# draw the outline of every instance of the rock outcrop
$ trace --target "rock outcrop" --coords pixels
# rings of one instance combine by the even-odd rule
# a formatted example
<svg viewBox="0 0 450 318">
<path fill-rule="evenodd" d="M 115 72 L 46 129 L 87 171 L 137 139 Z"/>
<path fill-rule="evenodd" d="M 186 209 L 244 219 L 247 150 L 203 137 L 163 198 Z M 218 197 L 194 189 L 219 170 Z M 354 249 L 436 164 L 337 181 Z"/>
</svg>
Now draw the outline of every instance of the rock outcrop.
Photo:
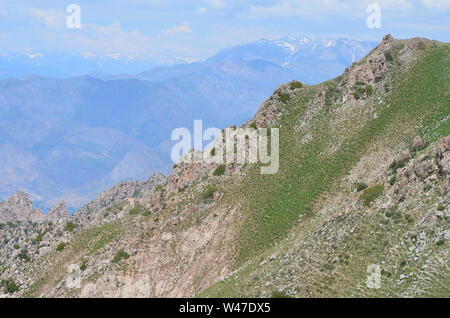
<svg viewBox="0 0 450 318">
<path fill-rule="evenodd" d="M 449 178 L 450 174 L 450 136 L 449 136 L 442 138 L 438 143 L 437 155 L 438 165 L 439 169 L 441 173 L 445 178 Z"/>
<path fill-rule="evenodd" d="M 146 181 L 142 182 L 133 181 L 123 182 L 102 193 L 94 200 L 87 204 L 74 214 L 73 217 L 81 224 L 100 224 L 106 221 L 111 221 L 121 214 L 115 216 L 108 214 L 107 219 L 105 216 L 106 210 L 114 206 L 125 205 L 132 204 L 129 201 L 143 197 L 147 192 L 155 190 L 159 186 L 165 185 L 167 182 L 167 178 L 160 173 L 156 173 Z M 120 212 L 123 212 L 125 206 L 119 207 Z"/>
<path fill-rule="evenodd" d="M 421 149 L 425 146 L 425 142 L 420 136 L 416 136 L 410 148 L 411 148 L 412 151 L 416 151 Z"/>
<path fill-rule="evenodd" d="M 66 220 L 70 217 L 65 202 L 60 202 L 60 203 L 53 207 L 49 212 L 46 217 L 48 221 L 49 220 L 55 222 L 60 222 Z"/>
<path fill-rule="evenodd" d="M 43 219 L 44 217 L 41 210 L 34 208 L 33 203 L 25 192 L 18 191 L 11 197 L 6 200 L 2 203 L 0 203 L 0 222 L 13 222 L 18 221 L 27 222 L 25 221 L 37 222 Z"/>
</svg>

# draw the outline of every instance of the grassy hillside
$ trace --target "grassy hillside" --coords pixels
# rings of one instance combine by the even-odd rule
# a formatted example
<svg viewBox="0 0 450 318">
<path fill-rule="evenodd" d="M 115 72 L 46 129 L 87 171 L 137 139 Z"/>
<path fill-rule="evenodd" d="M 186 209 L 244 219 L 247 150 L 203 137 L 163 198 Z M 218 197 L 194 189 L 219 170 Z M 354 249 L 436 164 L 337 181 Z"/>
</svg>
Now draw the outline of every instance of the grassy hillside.
<svg viewBox="0 0 450 318">
<path fill-rule="evenodd" d="M 390 153 L 406 150 L 416 135 L 424 136 L 428 143 L 436 142 L 439 138 L 450 134 L 450 86 L 450 46 L 427 42 L 414 51 L 419 57 L 408 65 L 402 59 L 407 42 L 395 41 L 390 52 L 392 57 L 387 76 L 377 83 L 373 83 L 373 89 L 363 101 L 340 103 L 339 94 L 343 94 L 341 84 L 346 75 L 318 86 L 310 86 L 293 95 L 283 108 L 283 116 L 273 125 L 280 126 L 280 169 L 278 175 L 260 176 L 258 167 L 253 167 L 242 185 L 229 195 L 229 200 L 239 198 L 244 218 L 237 237 L 239 249 L 234 268 L 240 269 L 235 275 L 203 292 L 199 296 L 270 296 L 272 291 L 282 289 L 294 296 L 350 296 L 354 295 L 393 296 L 406 294 L 406 286 L 392 286 L 391 278 L 389 288 L 372 291 L 365 290 L 361 285 L 367 275 L 367 266 L 389 256 L 389 274 L 406 253 L 398 247 L 400 237 L 410 232 L 416 233 L 418 219 L 445 197 L 448 210 L 448 193 L 431 191 L 425 203 L 405 220 L 404 216 L 413 206 L 401 206 L 402 221 L 391 223 L 384 213 L 367 212 L 372 208 L 358 205 L 354 208 L 345 204 L 347 195 L 350 203 L 354 188 L 341 186 L 343 181 L 364 157 L 381 150 Z M 423 279 L 430 281 L 419 290 L 421 296 L 449 295 L 449 273 L 447 264 L 438 262 L 430 273 L 425 272 Z M 318 107 L 311 100 L 320 93 L 338 95 L 331 104 Z M 446 247 L 431 246 L 428 252 L 448 260 L 448 242 Z M 338 235 L 345 226 L 354 230 L 330 247 L 327 239 Z M 315 109 L 305 128 L 300 128 L 302 119 L 311 107 Z M 345 202 L 339 206 L 332 205 L 324 212 L 325 205 L 338 197 Z M 274 261 L 267 260 L 272 253 L 283 254 L 285 259 Z M 371 168 L 375 170 L 382 162 L 373 161 Z M 312 254 L 310 260 L 301 257 L 306 253 Z M 350 212 L 338 218 L 342 209 Z M 368 63 L 370 55 L 359 63 Z M 272 281 L 278 282 L 279 288 L 273 286 Z M 411 200 L 418 200 L 419 192 Z"/>
<path fill-rule="evenodd" d="M 286 111 L 280 121 L 280 169 L 277 175 L 261 175 L 258 167 L 254 167 L 242 186 L 229 196 L 234 199 L 239 192 L 240 201 L 245 205 L 246 222 L 242 227 L 240 241 L 241 249 L 237 264 L 241 264 L 259 253 L 285 234 L 298 220 L 299 215 L 308 215 L 324 192 L 331 190 L 337 180 L 348 173 L 370 146 L 376 143 L 383 143 L 390 146 L 409 142 L 418 134 L 425 136 L 429 142 L 436 141 L 439 137 L 450 134 L 450 123 L 448 119 L 450 112 L 448 81 L 450 75 L 449 46 L 429 48 L 408 73 L 399 73 L 392 87 L 392 92 L 383 103 L 378 103 L 377 97 L 373 96 L 364 107 L 369 108 L 379 116 L 368 121 L 357 117 L 365 115 L 362 109 L 360 114 L 346 114 L 338 129 L 335 128 L 338 116 L 342 115 L 337 104 L 317 112 L 307 130 L 299 132 L 298 125 L 318 87 L 308 87 L 286 105 Z M 305 145 L 298 142 L 307 134 L 312 135 L 312 140 Z M 327 150 L 338 141 L 341 145 L 335 152 L 326 154 Z M 331 87 L 338 79 L 327 84 Z"/>
</svg>

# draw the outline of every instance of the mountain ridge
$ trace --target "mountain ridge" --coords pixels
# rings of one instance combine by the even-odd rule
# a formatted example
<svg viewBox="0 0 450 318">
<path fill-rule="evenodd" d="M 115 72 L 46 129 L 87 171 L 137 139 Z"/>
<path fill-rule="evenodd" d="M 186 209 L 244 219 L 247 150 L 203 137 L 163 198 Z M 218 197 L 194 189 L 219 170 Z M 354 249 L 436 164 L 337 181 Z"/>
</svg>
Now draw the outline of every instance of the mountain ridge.
<svg viewBox="0 0 450 318">
<path fill-rule="evenodd" d="M 79 218 L 73 231 L 57 230 L 45 222 L 30 237 L 46 243 L 24 245 L 34 253 L 23 253 L 22 245 L 16 250 L 10 245 L 2 246 L 7 252 L 0 255 L 14 255 L 0 271 L 2 280 L 17 282 L 17 290 L 7 291 L 10 296 L 47 297 L 236 297 L 275 297 L 279 295 L 297 297 L 398 297 L 448 296 L 448 265 L 445 261 L 450 237 L 449 221 L 449 138 L 448 105 L 449 44 L 419 38 L 398 40 L 386 35 L 379 45 L 364 58 L 351 66 L 341 76 L 318 85 L 307 85 L 299 82 L 283 84 L 264 102 L 254 117 L 240 127 L 280 127 L 280 166 L 278 174 L 267 176 L 260 175 L 260 164 L 227 164 L 222 175 L 215 173 L 218 164 L 179 163 L 167 179 L 156 177 L 160 182 L 139 193 L 131 184 L 119 185 L 97 200 L 92 209 Z M 380 266 L 381 288 L 369 288 L 366 284 L 369 265 Z M 73 265 L 80 266 L 80 286 L 70 287 L 71 275 L 66 269 Z M 4 226 L 6 237 L 13 237 L 13 232 L 23 245 L 26 236 L 17 232 L 17 227 Z M 36 265 L 45 272 L 34 271 Z"/>
<path fill-rule="evenodd" d="M 138 75 L 113 77 L 93 75 L 64 79 L 34 76 L 0 81 L 0 138 L 0 164 L 8 169 L 0 170 L 0 198 L 5 199 L 21 188 L 30 194 L 43 210 L 47 210 L 60 201 L 65 201 L 71 210 L 77 209 L 94 198 L 102 190 L 108 189 L 119 181 L 131 179 L 144 180 L 157 171 L 168 175 L 173 165 L 169 157 L 171 145 L 170 133 L 174 128 L 191 126 L 195 119 L 202 118 L 205 126 L 226 127 L 232 123 L 239 124 L 249 119 L 256 111 L 261 102 L 282 82 L 286 82 L 298 77 L 307 82 L 307 78 L 276 63 L 259 59 L 249 60 L 239 48 L 233 50 L 234 57 L 223 57 L 219 55 L 204 62 L 156 69 Z M 326 73 L 327 78 L 344 70 L 352 62 L 351 58 L 341 61 L 331 55 L 326 63 L 336 63 L 335 71 Z M 352 48 L 346 47 L 341 57 L 350 54 Z M 253 51 L 261 51 L 260 47 L 250 44 Z M 310 60 L 307 64 L 315 64 Z"/>
</svg>

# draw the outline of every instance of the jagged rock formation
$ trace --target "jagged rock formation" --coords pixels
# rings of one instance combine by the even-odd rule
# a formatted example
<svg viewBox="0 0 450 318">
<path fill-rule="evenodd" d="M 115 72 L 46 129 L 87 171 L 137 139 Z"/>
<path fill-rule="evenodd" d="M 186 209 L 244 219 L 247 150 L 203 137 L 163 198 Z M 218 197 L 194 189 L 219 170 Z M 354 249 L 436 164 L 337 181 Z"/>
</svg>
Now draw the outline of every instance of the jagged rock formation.
<svg viewBox="0 0 450 318">
<path fill-rule="evenodd" d="M 27 221 L 36 222 L 44 219 L 44 215 L 40 209 L 34 209 L 33 202 L 29 198 L 27 194 L 21 191 L 19 191 L 3 202 L 0 203 L 0 223 L 8 222 L 23 221 Z"/>
<path fill-rule="evenodd" d="M 79 223 L 86 224 L 97 225 L 106 222 L 110 222 L 119 217 L 123 216 L 129 206 L 133 206 L 135 201 L 152 195 L 156 187 L 163 185 L 167 182 L 167 178 L 160 173 L 157 173 L 144 182 L 128 181 L 130 182 L 123 182 L 108 190 L 99 195 L 96 199 L 86 205 L 77 212 L 74 216 Z M 108 213 L 110 212 L 117 212 L 115 213 Z"/>
<path fill-rule="evenodd" d="M 67 220 L 70 216 L 65 203 L 61 202 L 55 206 L 50 210 L 46 216 L 46 220 L 51 220 L 55 222 L 63 222 Z"/>
</svg>

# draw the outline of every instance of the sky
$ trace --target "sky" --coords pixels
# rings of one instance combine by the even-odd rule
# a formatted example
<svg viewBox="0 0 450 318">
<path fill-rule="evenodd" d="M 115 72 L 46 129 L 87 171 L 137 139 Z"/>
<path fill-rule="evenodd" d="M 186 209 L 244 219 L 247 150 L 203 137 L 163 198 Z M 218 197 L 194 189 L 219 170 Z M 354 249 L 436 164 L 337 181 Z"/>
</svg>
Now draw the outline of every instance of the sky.
<svg viewBox="0 0 450 318">
<path fill-rule="evenodd" d="M 131 0 L 124 1 L 106 0 L 101 1 L 89 0 L 43 0 L 39 1 L 23 0 L 10 1 L 0 0 L 0 53 L 11 52 L 31 54 L 64 53 L 79 53 L 86 57 L 103 55 L 123 59 L 151 59 L 159 63 L 190 62 L 207 58 L 223 48 L 262 39 L 278 39 L 286 36 L 337 37 L 343 36 L 360 40 L 380 41 L 383 35 L 390 33 L 396 38 L 425 37 L 448 42 L 450 38 L 450 0 L 365 0 L 257 0 L 253 1 L 237 0 Z M 366 21 L 372 12 L 367 12 L 369 4 L 378 3 L 380 10 L 380 28 L 368 28 Z M 80 9 L 81 28 L 69 28 L 66 21 L 74 11 L 66 12 L 70 4 L 76 4 Z"/>
</svg>

